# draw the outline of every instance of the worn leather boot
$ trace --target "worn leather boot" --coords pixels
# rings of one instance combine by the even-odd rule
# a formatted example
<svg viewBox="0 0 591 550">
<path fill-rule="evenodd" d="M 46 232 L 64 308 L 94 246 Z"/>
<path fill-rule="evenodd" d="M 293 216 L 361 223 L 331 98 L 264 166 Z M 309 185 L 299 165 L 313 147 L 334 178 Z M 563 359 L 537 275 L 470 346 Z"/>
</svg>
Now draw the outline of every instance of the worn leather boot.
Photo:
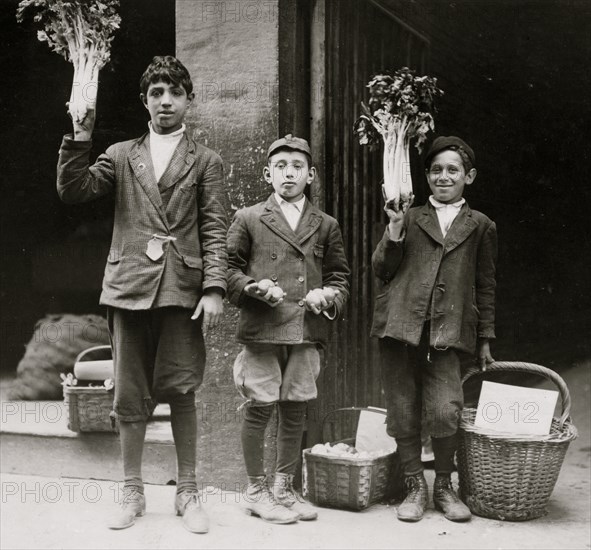
<svg viewBox="0 0 591 550">
<path fill-rule="evenodd" d="M 275 499 L 278 503 L 295 512 L 299 515 L 299 519 L 303 521 L 315 520 L 318 516 L 317 512 L 310 503 L 309 503 L 293 489 L 293 480 L 294 476 L 290 474 L 276 473 L 274 478 L 273 493 Z"/>
<path fill-rule="evenodd" d="M 462 502 L 454 490 L 449 475 L 436 475 L 434 484 L 433 501 L 436 509 L 442 511 L 448 520 L 459 522 L 471 520 L 471 513 L 467 506 Z"/>
<path fill-rule="evenodd" d="M 426 480 L 423 473 L 421 473 L 405 477 L 406 497 L 402 503 L 398 508 L 397 515 L 398 519 L 403 521 L 414 522 L 419 521 L 423 516 L 428 500 L 428 488 Z"/>
<path fill-rule="evenodd" d="M 201 504 L 199 496 L 197 491 L 186 491 L 176 494 L 175 501 L 175 508 L 177 516 L 182 516 L 182 522 L 184 527 L 189 531 L 193 533 L 203 534 L 208 532 L 209 528 L 209 519 Z"/>
<path fill-rule="evenodd" d="M 249 478 L 249 483 L 244 494 L 244 508 L 246 512 L 252 515 L 257 516 L 268 522 L 278 524 L 288 524 L 296 522 L 299 518 L 298 513 L 280 504 L 276 501 L 273 493 L 269 488 L 265 477 Z"/>
<path fill-rule="evenodd" d="M 108 527 L 115 530 L 128 528 L 134 525 L 136 517 L 145 515 L 146 503 L 144 494 L 135 487 L 123 487 L 122 492 L 122 497 L 117 510 L 108 521 Z"/>
</svg>

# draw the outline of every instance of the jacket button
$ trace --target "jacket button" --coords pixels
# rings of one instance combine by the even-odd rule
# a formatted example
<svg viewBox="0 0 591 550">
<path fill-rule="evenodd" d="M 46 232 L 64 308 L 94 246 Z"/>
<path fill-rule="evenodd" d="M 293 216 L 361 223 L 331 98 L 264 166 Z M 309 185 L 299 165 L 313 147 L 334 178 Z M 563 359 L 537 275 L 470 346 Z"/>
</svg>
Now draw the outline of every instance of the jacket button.
<svg viewBox="0 0 591 550">
<path fill-rule="evenodd" d="M 298 259 L 299 261 L 303 261 L 304 259 L 304 257 L 303 256 L 299 256 Z"/>
<path fill-rule="evenodd" d="M 298 303 L 299 306 L 302 307 L 304 306 L 304 301 L 302 300 L 301 299 Z"/>
<path fill-rule="evenodd" d="M 275 260 L 276 258 L 277 260 L 277 255 L 276 253 L 272 253 L 271 255 L 271 259 Z"/>
<path fill-rule="evenodd" d="M 303 276 L 299 276 L 298 279 L 299 282 L 302 283 L 304 282 L 304 278 Z"/>
<path fill-rule="evenodd" d="M 276 275 L 272 275 L 271 278 L 272 281 L 276 282 L 278 278 Z"/>
</svg>

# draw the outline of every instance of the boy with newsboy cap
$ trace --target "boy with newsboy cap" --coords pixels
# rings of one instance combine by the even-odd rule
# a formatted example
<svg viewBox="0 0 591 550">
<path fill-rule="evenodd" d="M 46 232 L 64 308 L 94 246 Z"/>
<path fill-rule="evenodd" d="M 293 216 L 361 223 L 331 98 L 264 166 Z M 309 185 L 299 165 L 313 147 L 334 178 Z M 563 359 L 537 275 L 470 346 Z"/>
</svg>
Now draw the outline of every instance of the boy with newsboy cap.
<svg viewBox="0 0 591 550">
<path fill-rule="evenodd" d="M 348 266 L 338 222 L 311 204 L 303 193 L 316 177 L 307 140 L 288 135 L 271 143 L 267 153 L 268 162 L 263 171 L 264 178 L 275 189 L 266 201 L 237 211 L 228 233 L 228 299 L 241 308 L 237 339 L 245 346 L 235 360 L 234 378 L 238 390 L 246 400 L 241 435 L 248 485 L 244 494 L 246 511 L 267 521 L 280 524 L 317 518 L 316 510 L 294 491 L 293 479 L 300 455 L 307 402 L 317 396 L 316 380 L 321 367 L 319 349 L 326 342 L 328 321 L 338 318 L 348 295 Z M 269 486 L 264 469 L 264 439 L 265 429 L 275 406 L 278 410 L 277 457 L 273 486 Z"/>
<path fill-rule="evenodd" d="M 476 353 L 482 369 L 492 360 L 488 341 L 494 337 L 497 237 L 495 224 L 483 214 L 470 208 L 463 197 L 465 186 L 472 184 L 476 176 L 475 156 L 471 147 L 458 137 L 436 137 L 426 156 L 426 178 L 432 193 L 424 206 L 411 208 L 404 214 L 385 206 L 390 221 L 372 259 L 375 274 L 383 283 L 375 301 L 372 335 L 380 339 L 383 384 L 387 407 L 388 434 L 396 438 L 408 494 L 396 513 L 401 521 L 419 521 L 422 517 L 429 497 L 421 459 L 421 433 L 424 429 L 431 436 L 435 463 L 434 505 L 451 521 L 470 520 L 470 512 L 454 491 L 450 481 L 457 444 L 456 433 L 463 404 L 459 352 Z"/>
<path fill-rule="evenodd" d="M 196 483 L 196 419 L 195 391 L 202 382 L 206 357 L 202 332 L 218 324 L 223 310 L 222 301 L 226 288 L 227 253 L 225 244 L 227 224 L 224 206 L 222 161 L 219 155 L 195 141 L 185 130 L 184 116 L 194 97 L 192 82 L 186 67 L 173 56 L 156 56 L 140 79 L 140 98 L 150 114 L 149 130 L 139 138 L 113 144 L 89 166 L 95 112 L 90 110 L 82 123 L 73 122 L 74 135 L 63 138 L 58 165 L 57 189 L 62 200 L 68 203 L 88 202 L 108 193 L 114 194 L 115 212 L 112 242 L 105 270 L 100 303 L 106 306 L 115 368 L 114 415 L 118 417 L 125 479 L 119 508 L 109 522 L 111 529 L 123 529 L 133 525 L 136 517 L 144 515 L 146 506 L 141 470 L 142 454 L 147 422 L 159 400 L 170 403 L 172 429 L 177 455 L 178 474 L 175 509 L 188 531 L 199 533 L 208 532 L 208 518 L 201 505 Z"/>
</svg>

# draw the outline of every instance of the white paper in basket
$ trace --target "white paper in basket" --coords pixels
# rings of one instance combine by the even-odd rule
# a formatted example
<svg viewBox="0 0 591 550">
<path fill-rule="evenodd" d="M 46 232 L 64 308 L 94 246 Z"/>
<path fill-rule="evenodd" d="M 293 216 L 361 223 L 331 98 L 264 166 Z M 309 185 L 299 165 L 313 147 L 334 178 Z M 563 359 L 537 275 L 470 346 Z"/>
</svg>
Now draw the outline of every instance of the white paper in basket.
<svg viewBox="0 0 591 550">
<path fill-rule="evenodd" d="M 395 439 L 388 435 L 386 431 L 386 415 L 369 411 L 360 411 L 359 420 L 356 435 L 355 447 L 359 451 L 373 452 L 378 451 L 382 451 L 387 454 L 395 451 L 397 447 Z M 381 409 L 376 407 L 367 407 L 370 409 L 385 412 L 385 409 Z"/>
<path fill-rule="evenodd" d="M 551 423 L 559 392 L 552 390 L 537 389 L 483 381 L 474 425 L 479 428 L 513 434 L 532 435 L 547 435 L 550 431 Z"/>
</svg>

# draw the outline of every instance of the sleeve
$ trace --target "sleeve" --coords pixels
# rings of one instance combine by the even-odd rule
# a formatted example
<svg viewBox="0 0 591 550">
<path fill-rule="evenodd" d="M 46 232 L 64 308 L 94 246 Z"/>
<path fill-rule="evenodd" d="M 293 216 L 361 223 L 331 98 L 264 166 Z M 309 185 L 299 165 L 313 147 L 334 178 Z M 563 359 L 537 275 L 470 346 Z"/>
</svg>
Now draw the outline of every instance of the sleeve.
<svg viewBox="0 0 591 550">
<path fill-rule="evenodd" d="M 244 210 L 239 210 L 235 215 L 228 231 L 228 298 L 231 303 L 237 306 L 241 305 L 244 287 L 248 284 L 256 281 L 245 274 L 250 259 L 251 241 L 245 219 Z"/>
<path fill-rule="evenodd" d="M 378 244 L 372 256 L 372 267 L 375 275 L 384 282 L 387 283 L 393 279 L 402 261 L 404 253 L 404 246 L 406 231 L 406 223 L 405 229 L 400 240 L 394 241 L 390 239 L 388 225 L 381 240 Z"/>
<path fill-rule="evenodd" d="M 479 338 L 484 338 L 491 339 L 495 338 L 495 303 L 496 281 L 497 243 L 497 238 L 496 225 L 491 221 L 483 235 L 478 249 L 476 279 L 476 303 L 479 313 L 477 333 Z"/>
<path fill-rule="evenodd" d="M 330 229 L 323 259 L 323 286 L 328 286 L 333 288 L 339 290 L 334 302 L 334 308 L 331 308 L 326 317 L 332 320 L 340 317 L 341 312 L 344 305 L 349 296 L 349 281 L 350 271 L 344 250 L 344 246 L 341 231 L 336 221 L 334 221 Z"/>
<path fill-rule="evenodd" d="M 98 198 L 110 192 L 114 187 L 116 179 L 115 173 L 114 152 L 113 145 L 104 153 L 100 155 L 94 165 L 89 166 L 89 159 L 92 146 L 92 141 L 75 141 L 71 135 L 65 135 L 60 148 L 57 169 L 57 192 L 63 202 L 70 204 L 88 202 Z"/>
<path fill-rule="evenodd" d="M 203 289 L 214 288 L 220 288 L 225 294 L 227 287 L 227 277 L 228 259 L 226 243 L 227 233 L 227 217 L 224 205 L 223 172 L 222 159 L 217 155 L 213 155 L 199 184 L 198 190 L 199 230 L 204 276 Z"/>
</svg>

